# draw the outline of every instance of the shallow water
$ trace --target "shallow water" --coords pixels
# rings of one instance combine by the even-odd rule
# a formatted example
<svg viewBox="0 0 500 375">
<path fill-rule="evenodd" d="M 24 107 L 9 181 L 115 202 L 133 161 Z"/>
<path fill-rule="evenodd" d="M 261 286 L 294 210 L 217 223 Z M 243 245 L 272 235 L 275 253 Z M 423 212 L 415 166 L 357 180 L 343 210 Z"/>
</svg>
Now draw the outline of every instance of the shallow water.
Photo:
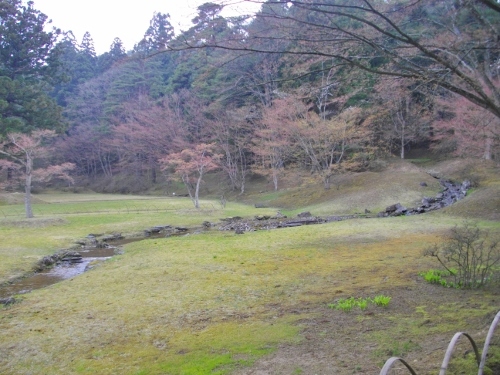
<svg viewBox="0 0 500 375">
<path fill-rule="evenodd" d="M 119 247 L 129 243 L 155 238 L 164 238 L 165 234 L 156 233 L 146 237 L 127 238 L 115 240 L 111 240 L 112 246 L 102 247 L 83 247 L 77 251 L 82 257 L 82 261 L 78 263 L 61 262 L 52 268 L 36 273 L 28 277 L 0 287 L 0 299 L 8 298 L 14 295 L 27 293 L 33 290 L 43 288 L 49 286 L 66 279 L 74 277 L 85 272 L 90 263 L 98 261 L 103 261 L 119 253 Z M 183 231 L 183 235 L 188 233 Z"/>
<path fill-rule="evenodd" d="M 84 272 L 89 264 L 92 262 L 105 260 L 116 254 L 116 247 L 110 247 L 106 248 L 85 248 L 77 251 L 82 257 L 82 261 L 78 263 L 63 262 L 50 269 L 45 270 L 23 279 L 17 281 L 8 285 L 0 287 L 0 298 L 6 298 L 18 294 L 22 294 L 54 284 L 60 281 L 74 277 Z"/>
</svg>

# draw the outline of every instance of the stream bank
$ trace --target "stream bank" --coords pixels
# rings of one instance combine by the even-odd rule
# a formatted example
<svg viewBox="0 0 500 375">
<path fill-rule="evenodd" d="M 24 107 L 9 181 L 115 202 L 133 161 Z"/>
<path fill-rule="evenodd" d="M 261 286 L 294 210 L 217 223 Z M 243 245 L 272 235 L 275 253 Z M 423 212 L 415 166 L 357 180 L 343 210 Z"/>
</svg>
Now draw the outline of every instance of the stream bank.
<svg viewBox="0 0 500 375">
<path fill-rule="evenodd" d="M 387 207 L 384 211 L 374 214 L 367 210 L 363 213 L 358 213 L 351 215 L 319 217 L 313 215 L 309 212 L 303 212 L 292 218 L 288 218 L 279 212 L 274 216 L 264 215 L 258 215 L 251 219 L 245 219 L 241 217 L 233 217 L 220 219 L 221 223 L 217 224 L 206 221 L 202 223 L 202 227 L 191 228 L 168 225 L 160 225 L 143 230 L 141 234 L 134 237 L 126 238 L 119 233 L 111 234 L 90 234 L 83 239 L 76 241 L 76 245 L 71 249 L 63 250 L 43 258 L 35 265 L 33 273 L 22 278 L 0 286 L 0 304 L 8 305 L 16 302 L 14 295 L 27 293 L 35 289 L 39 289 L 78 275 L 90 269 L 96 264 L 122 252 L 122 246 L 128 243 L 151 238 L 158 238 L 198 233 L 215 228 L 222 231 L 233 231 L 237 234 L 259 230 L 265 230 L 295 227 L 305 225 L 319 224 L 358 218 L 378 218 L 420 214 L 444 208 L 464 198 L 472 184 L 467 180 L 457 184 L 448 180 L 439 180 L 444 189 L 434 197 L 424 197 L 419 205 L 413 208 L 407 208 L 398 203 Z"/>
</svg>

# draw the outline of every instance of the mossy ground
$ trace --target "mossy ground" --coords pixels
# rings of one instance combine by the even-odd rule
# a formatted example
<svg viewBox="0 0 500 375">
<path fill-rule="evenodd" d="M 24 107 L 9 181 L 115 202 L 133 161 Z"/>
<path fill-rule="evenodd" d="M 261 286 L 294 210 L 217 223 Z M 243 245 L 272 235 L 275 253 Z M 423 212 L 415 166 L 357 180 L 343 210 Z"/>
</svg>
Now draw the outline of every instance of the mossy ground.
<svg viewBox="0 0 500 375">
<path fill-rule="evenodd" d="M 200 226 L 204 220 L 217 221 L 221 218 L 229 216 L 251 216 L 261 213 L 275 214 L 275 209 L 258 210 L 252 207 L 232 202 L 228 204 L 224 210 L 214 201 L 201 201 L 201 210 L 193 209 L 192 203 L 186 198 L 145 197 L 95 194 L 41 194 L 36 196 L 39 203 L 34 204 L 35 219 L 23 219 L 23 205 L 9 205 L 1 208 L 4 218 L 0 220 L 0 237 L 2 241 L 0 247 L 0 284 L 29 272 L 37 260 L 60 249 L 67 248 L 75 245 L 75 241 L 83 238 L 89 234 L 118 233 L 128 236 L 141 235 L 144 229 L 158 225 Z"/>
<path fill-rule="evenodd" d="M 0 309 L 0 366 L 3 374 L 327 374 L 378 373 L 385 360 L 392 355 L 404 355 L 421 375 L 436 373 L 448 342 L 457 330 L 469 331 L 480 343 L 500 304 L 499 290 L 461 291 L 426 284 L 417 274 L 437 265 L 421 255 L 423 249 L 439 240 L 442 233 L 464 219 L 445 210 L 418 216 L 378 219 L 359 219 L 321 225 L 237 234 L 217 231 L 187 236 L 145 240 L 127 245 L 124 253 L 79 276 L 19 297 L 20 302 Z M 5 280 L 24 271 L 38 258 L 91 233 L 119 232 L 132 234 L 153 225 L 199 225 L 206 220 L 213 222 L 222 217 L 274 213 L 275 209 L 259 209 L 230 202 L 225 210 L 206 200 L 203 211 L 193 211 L 187 199 L 116 197 L 65 195 L 40 197 L 45 213 L 33 222 L 10 216 L 1 222 L 0 276 Z M 387 308 L 371 307 L 363 311 L 344 312 L 327 308 L 337 298 L 372 297 L 382 293 L 393 298 Z M 289 211 L 322 209 L 332 215 L 343 203 L 326 201 L 325 205 L 297 206 Z M 483 217 L 479 225 L 498 232 L 500 223 Z M 132 212 L 124 207 L 132 204 L 139 208 Z M 82 211 L 83 206 L 93 206 L 92 210 Z M 420 194 L 418 185 L 411 194 Z"/>
</svg>

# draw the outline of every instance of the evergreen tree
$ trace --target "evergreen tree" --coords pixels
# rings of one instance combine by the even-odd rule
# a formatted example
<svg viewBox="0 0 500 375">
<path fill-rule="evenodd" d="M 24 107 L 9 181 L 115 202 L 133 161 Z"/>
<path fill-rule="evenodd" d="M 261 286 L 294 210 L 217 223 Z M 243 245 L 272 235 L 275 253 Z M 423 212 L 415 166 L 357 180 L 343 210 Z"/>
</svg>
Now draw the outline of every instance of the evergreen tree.
<svg viewBox="0 0 500 375">
<path fill-rule="evenodd" d="M 49 90 L 45 82 L 34 83 L 28 82 L 22 79 L 14 79 L 4 76 L 0 76 L 0 138 L 9 133 L 30 133 L 37 129 L 47 129 L 62 130 L 61 115 L 61 109 L 51 97 L 47 93 Z"/>
<path fill-rule="evenodd" d="M 136 45 L 134 47 L 134 52 L 142 56 L 146 56 L 157 51 L 165 50 L 168 44 L 174 37 L 174 30 L 170 22 L 170 14 L 163 14 L 159 12 L 155 12 L 150 22 L 150 25 L 145 34 L 143 39 Z"/>
<path fill-rule="evenodd" d="M 0 0 L 0 75 L 14 79 L 20 77 L 27 79 L 36 79 L 47 70 L 47 62 L 50 57 L 53 46 L 60 31 L 55 29 L 49 32 L 45 31 L 45 26 L 47 22 L 47 16 L 34 8 L 34 2 L 29 0 L 25 6 L 21 0 Z"/>
<path fill-rule="evenodd" d="M 109 54 L 114 61 L 118 61 L 126 56 L 126 52 L 122 42 L 120 38 L 116 37 L 113 41 L 110 47 L 110 49 Z"/>
<path fill-rule="evenodd" d="M 155 13 L 152 19 L 150 22 L 150 26 L 145 34 L 145 38 L 152 47 L 154 49 L 158 50 L 162 50 L 166 48 L 167 44 L 171 41 L 174 36 L 174 30 L 170 22 L 170 14 L 164 14 L 157 12 L 159 13 Z"/>
<path fill-rule="evenodd" d="M 10 132 L 30 132 L 38 128 L 61 129 L 60 110 L 53 99 L 48 96 L 50 85 L 54 80 L 57 54 L 54 45 L 60 30 L 45 31 L 47 16 L 35 9 L 31 0 L 24 4 L 19 0 L 0 0 L 0 137 Z"/>
<path fill-rule="evenodd" d="M 86 81 L 96 76 L 97 74 L 97 58 L 94 46 L 94 43 L 90 33 L 86 32 L 83 37 L 78 49 L 79 49 L 75 74 L 79 77 L 80 82 Z"/>
<path fill-rule="evenodd" d="M 109 51 L 97 57 L 97 61 L 98 69 L 99 73 L 103 73 L 112 67 L 115 63 L 124 59 L 127 55 L 123 46 L 123 44 L 120 38 L 115 38 L 112 43 Z"/>
<path fill-rule="evenodd" d="M 199 14 L 191 20 L 194 25 L 190 30 L 196 37 L 197 40 L 212 43 L 214 42 L 217 35 L 222 33 L 228 27 L 226 19 L 219 14 L 223 9 L 223 5 L 208 2 L 201 5 L 197 9 Z"/>
<path fill-rule="evenodd" d="M 220 13 L 223 9 L 223 5 L 208 2 L 201 5 L 197 8 L 198 14 L 192 21 L 198 31 L 205 29 L 212 26 L 214 21 L 221 19 Z"/>
<path fill-rule="evenodd" d="M 59 81 L 55 86 L 52 95 L 60 106 L 66 106 L 68 98 L 75 93 L 81 78 L 76 75 L 79 63 L 78 58 L 79 51 L 77 42 L 72 32 L 70 31 L 65 34 L 63 38 L 55 47 L 58 51 L 59 63 L 57 73 L 59 77 Z"/>
<path fill-rule="evenodd" d="M 93 39 L 90 33 L 87 30 L 84 35 L 81 42 L 79 47 L 82 52 L 87 55 L 94 58 L 96 57 L 96 54 Z"/>
</svg>

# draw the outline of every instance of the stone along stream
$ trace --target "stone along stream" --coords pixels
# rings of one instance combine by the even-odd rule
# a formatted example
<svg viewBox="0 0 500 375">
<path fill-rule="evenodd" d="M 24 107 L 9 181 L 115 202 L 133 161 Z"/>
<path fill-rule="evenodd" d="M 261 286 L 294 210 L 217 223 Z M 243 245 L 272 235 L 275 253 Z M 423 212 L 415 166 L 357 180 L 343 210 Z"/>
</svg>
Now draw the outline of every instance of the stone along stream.
<svg viewBox="0 0 500 375">
<path fill-rule="evenodd" d="M 5 285 L 0 287 L 0 301 L 10 299 L 12 295 L 22 294 L 54 284 L 60 281 L 74 277 L 82 273 L 90 267 L 94 263 L 108 259 L 117 254 L 118 248 L 114 246 L 103 248 L 83 248 L 77 252 L 73 251 L 69 251 L 66 257 L 61 258 L 54 267 L 44 269 L 30 276 Z"/>
<path fill-rule="evenodd" d="M 63 280 L 71 278 L 84 272 L 97 262 L 105 260 L 122 252 L 120 246 L 129 243 L 151 238 L 168 237 L 174 235 L 184 235 L 209 230 L 214 224 L 205 221 L 202 228 L 173 227 L 169 225 L 159 226 L 144 230 L 144 236 L 124 239 L 121 235 L 105 236 L 98 240 L 95 235 L 90 235 L 84 240 L 77 243 L 82 247 L 77 250 L 68 250 L 43 258 L 39 265 L 39 270 L 31 276 L 0 286 L 0 304 L 9 304 L 15 302 L 12 296 L 48 286 Z M 255 230 L 265 230 L 331 222 L 364 217 L 369 218 L 420 214 L 446 207 L 464 198 L 470 186 L 470 182 L 454 183 L 448 180 L 441 180 L 443 191 L 433 198 L 424 197 L 420 206 L 413 208 L 405 208 L 398 203 L 375 215 L 364 215 L 358 214 L 343 216 L 320 217 L 312 216 L 309 212 L 299 214 L 297 218 L 288 218 L 279 213 L 274 217 L 257 215 L 254 220 L 249 220 L 238 217 L 222 219 L 218 229 L 224 231 L 235 231 L 236 235 Z"/>
<path fill-rule="evenodd" d="M 13 296 L 19 294 L 24 294 L 36 289 L 43 288 L 64 280 L 69 279 L 83 273 L 91 268 L 96 264 L 121 253 L 121 246 L 129 243 L 157 237 L 166 237 L 165 230 L 170 226 L 165 226 L 161 227 L 155 227 L 144 231 L 145 237 L 124 238 L 120 235 L 105 236 L 100 242 L 96 237 L 92 235 L 87 236 L 86 240 L 77 242 L 82 248 L 61 251 L 53 255 L 44 257 L 38 264 L 34 273 L 28 276 L 0 286 L 0 304 L 9 304 L 15 302 Z M 171 228 L 175 230 L 167 235 L 172 235 L 189 232 L 187 228 Z"/>
</svg>

